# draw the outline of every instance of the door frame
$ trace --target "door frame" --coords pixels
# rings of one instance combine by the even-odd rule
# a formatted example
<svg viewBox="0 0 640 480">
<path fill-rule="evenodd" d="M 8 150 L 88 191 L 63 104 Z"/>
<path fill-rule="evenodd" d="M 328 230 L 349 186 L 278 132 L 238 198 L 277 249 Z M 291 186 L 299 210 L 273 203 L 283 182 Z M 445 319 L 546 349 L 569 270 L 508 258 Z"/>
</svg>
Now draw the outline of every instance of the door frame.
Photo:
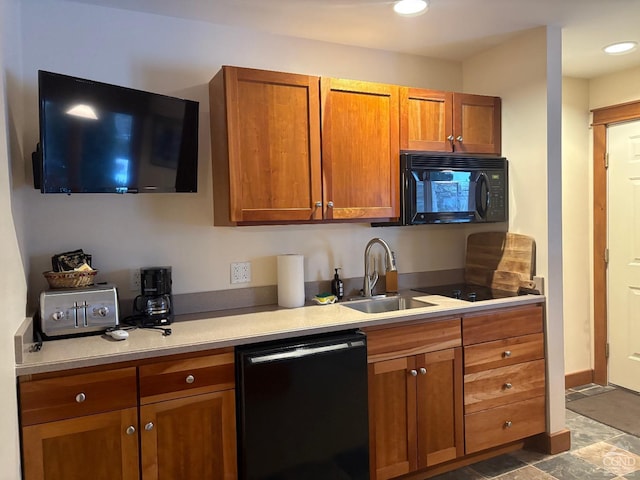
<svg viewBox="0 0 640 480">
<path fill-rule="evenodd" d="M 606 261 L 607 237 L 607 128 L 611 125 L 627 121 L 640 120 L 640 100 L 591 110 L 592 115 L 593 141 L 593 271 L 594 346 L 594 361 L 593 382 L 604 386 L 608 383 L 607 360 L 608 327 L 607 310 L 607 265 Z"/>
</svg>

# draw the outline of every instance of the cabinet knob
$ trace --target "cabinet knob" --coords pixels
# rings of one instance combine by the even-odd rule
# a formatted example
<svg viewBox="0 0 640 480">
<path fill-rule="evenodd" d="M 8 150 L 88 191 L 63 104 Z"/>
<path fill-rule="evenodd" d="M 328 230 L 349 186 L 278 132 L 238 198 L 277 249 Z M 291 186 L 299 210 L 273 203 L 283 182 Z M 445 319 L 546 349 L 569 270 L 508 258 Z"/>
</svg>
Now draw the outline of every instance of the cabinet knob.
<svg viewBox="0 0 640 480">
<path fill-rule="evenodd" d="M 146 431 L 150 431 L 154 428 L 154 424 L 152 422 L 148 422 L 144 427 Z"/>
<path fill-rule="evenodd" d="M 503 357 L 506 358 L 510 358 L 512 354 L 512 352 L 508 350 L 503 352 Z"/>
<path fill-rule="evenodd" d="M 328 201 L 330 202 L 327 202 L 327 206 L 328 208 L 332 208 L 334 207 L 334 203 L 332 201 Z"/>
<path fill-rule="evenodd" d="M 504 424 L 504 428 L 511 428 L 512 426 L 512 421 L 507 420 Z"/>
<path fill-rule="evenodd" d="M 454 138 L 454 136 L 453 135 L 449 135 L 447 138 L 448 141 L 453 142 Z"/>
<path fill-rule="evenodd" d="M 460 135 L 456 137 L 456 141 L 461 142 L 463 141 L 463 137 Z"/>
<path fill-rule="evenodd" d="M 411 371 L 410 369 L 410 374 L 415 377 L 415 376 L 419 375 L 418 374 L 417 370 L 413 369 Z"/>
<path fill-rule="evenodd" d="M 131 425 L 132 426 L 127 427 L 127 429 L 125 431 L 127 435 L 131 435 L 135 433 L 136 431 L 135 427 Z"/>
<path fill-rule="evenodd" d="M 191 384 L 194 383 L 195 379 L 195 377 L 191 374 L 187 376 L 185 380 L 187 384 Z"/>
<path fill-rule="evenodd" d="M 85 394 L 81 392 L 82 393 L 77 394 L 75 398 L 75 399 L 77 403 L 81 403 L 85 401 L 86 400 L 86 396 Z"/>
<path fill-rule="evenodd" d="M 317 203 L 316 201 L 314 205 L 315 207 L 316 208 L 320 208 L 322 207 L 322 203 L 321 201 L 317 201 Z"/>
<path fill-rule="evenodd" d="M 504 388 L 506 389 L 510 389 L 514 386 L 510 383 L 508 382 L 504 384 Z"/>
<path fill-rule="evenodd" d="M 422 375 L 426 375 L 427 371 L 427 369 L 423 367 L 419 369 L 420 374 Z"/>
</svg>

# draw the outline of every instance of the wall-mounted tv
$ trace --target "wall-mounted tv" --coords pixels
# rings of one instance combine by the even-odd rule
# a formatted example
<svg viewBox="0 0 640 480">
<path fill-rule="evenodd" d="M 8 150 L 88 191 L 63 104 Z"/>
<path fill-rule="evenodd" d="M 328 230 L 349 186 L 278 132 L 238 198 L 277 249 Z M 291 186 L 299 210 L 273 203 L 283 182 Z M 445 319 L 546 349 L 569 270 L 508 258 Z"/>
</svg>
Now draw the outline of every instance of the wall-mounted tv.
<svg viewBox="0 0 640 480">
<path fill-rule="evenodd" d="M 156 192 L 197 192 L 198 142 L 199 102 L 152 93 L 51 72 L 38 71 L 40 136 L 38 146 L 33 156 L 34 176 L 34 187 L 40 189 L 42 193 L 133 193 Z"/>
</svg>

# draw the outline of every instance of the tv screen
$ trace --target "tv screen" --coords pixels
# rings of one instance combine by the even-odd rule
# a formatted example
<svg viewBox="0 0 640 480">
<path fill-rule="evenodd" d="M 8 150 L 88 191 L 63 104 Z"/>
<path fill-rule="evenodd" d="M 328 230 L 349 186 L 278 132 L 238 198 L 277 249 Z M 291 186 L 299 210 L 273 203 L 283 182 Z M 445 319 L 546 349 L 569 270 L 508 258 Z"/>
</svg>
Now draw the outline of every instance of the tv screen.
<svg viewBox="0 0 640 480">
<path fill-rule="evenodd" d="M 44 193 L 133 193 L 156 192 L 197 192 L 198 120 L 199 103 L 197 102 L 39 70 L 39 100 L 40 142 L 34 157 L 34 186 Z"/>
</svg>

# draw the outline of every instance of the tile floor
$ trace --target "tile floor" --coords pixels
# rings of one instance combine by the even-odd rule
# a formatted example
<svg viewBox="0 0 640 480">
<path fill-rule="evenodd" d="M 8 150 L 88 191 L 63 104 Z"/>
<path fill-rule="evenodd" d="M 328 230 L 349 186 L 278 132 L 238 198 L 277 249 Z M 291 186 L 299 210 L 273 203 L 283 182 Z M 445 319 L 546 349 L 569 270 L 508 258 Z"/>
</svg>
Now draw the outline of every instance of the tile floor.
<svg viewBox="0 0 640 480">
<path fill-rule="evenodd" d="M 511 480 L 582 480 L 593 479 L 640 480 L 640 438 L 625 433 L 566 409 L 566 423 L 571 432 L 572 447 L 570 451 L 555 455 L 546 455 L 530 451 L 517 451 L 434 477 L 434 480 L 483 480 L 488 479 Z M 567 390 L 566 395 L 566 402 L 608 391 L 615 387 L 603 387 L 591 384 Z"/>
</svg>

